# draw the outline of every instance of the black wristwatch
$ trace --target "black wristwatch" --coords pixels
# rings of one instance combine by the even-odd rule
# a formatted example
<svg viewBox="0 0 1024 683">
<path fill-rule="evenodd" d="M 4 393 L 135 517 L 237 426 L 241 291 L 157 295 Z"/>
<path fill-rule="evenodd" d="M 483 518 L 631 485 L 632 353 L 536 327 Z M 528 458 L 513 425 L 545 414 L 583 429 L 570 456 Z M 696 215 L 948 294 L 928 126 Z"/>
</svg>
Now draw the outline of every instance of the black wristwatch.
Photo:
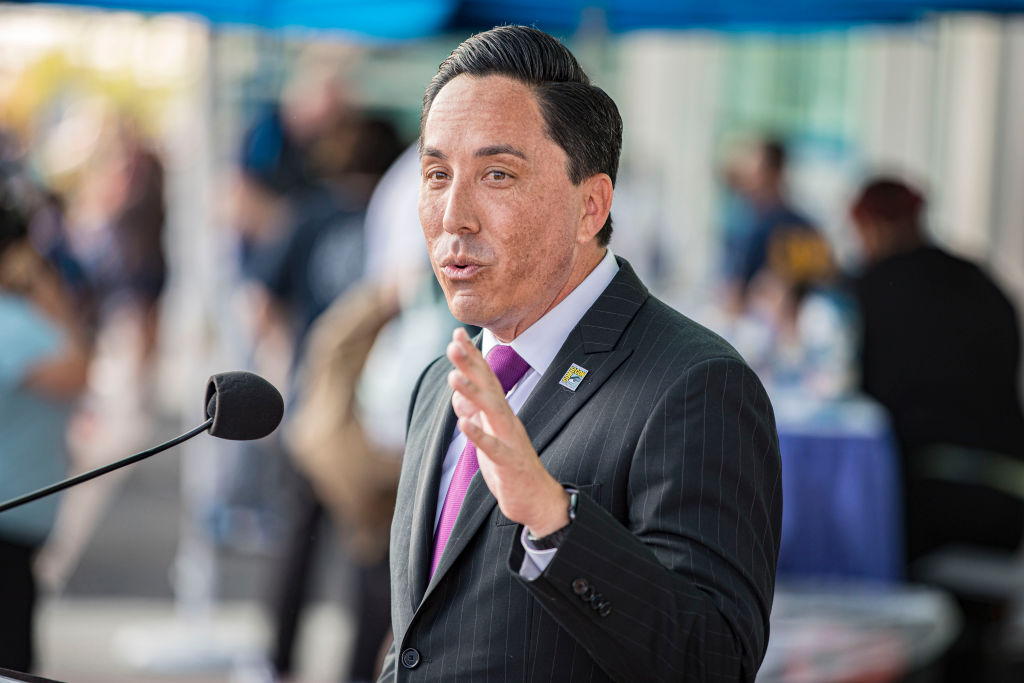
<svg viewBox="0 0 1024 683">
<path fill-rule="evenodd" d="M 568 490 L 570 496 L 568 512 L 569 523 L 557 530 L 543 537 L 536 537 L 528 530 L 527 537 L 534 549 L 539 550 L 547 550 L 557 548 L 568 533 L 573 520 L 575 519 L 578 500 L 578 492 L 575 490 Z"/>
</svg>

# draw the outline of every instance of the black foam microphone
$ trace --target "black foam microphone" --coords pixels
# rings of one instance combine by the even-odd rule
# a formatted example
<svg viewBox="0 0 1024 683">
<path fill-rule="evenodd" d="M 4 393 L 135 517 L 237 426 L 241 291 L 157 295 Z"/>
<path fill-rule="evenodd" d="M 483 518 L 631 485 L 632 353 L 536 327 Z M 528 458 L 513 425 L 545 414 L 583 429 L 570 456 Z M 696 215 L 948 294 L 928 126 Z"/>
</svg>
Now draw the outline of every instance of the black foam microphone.
<svg viewBox="0 0 1024 683">
<path fill-rule="evenodd" d="M 260 376 L 245 371 L 235 371 L 214 375 L 209 379 L 204 403 L 207 416 L 214 420 L 208 432 L 215 437 L 233 440 L 247 440 L 258 439 L 268 435 L 277 427 L 283 417 L 284 407 L 282 397 L 275 387 Z"/>
<path fill-rule="evenodd" d="M 204 403 L 207 419 L 203 424 L 163 444 L 0 504 L 0 512 L 28 503 L 149 457 L 181 443 L 207 430 L 215 437 L 234 440 L 248 440 L 262 438 L 274 431 L 282 419 L 284 410 L 283 399 L 275 387 L 260 376 L 244 371 L 233 371 L 213 375 L 208 382 Z"/>
</svg>

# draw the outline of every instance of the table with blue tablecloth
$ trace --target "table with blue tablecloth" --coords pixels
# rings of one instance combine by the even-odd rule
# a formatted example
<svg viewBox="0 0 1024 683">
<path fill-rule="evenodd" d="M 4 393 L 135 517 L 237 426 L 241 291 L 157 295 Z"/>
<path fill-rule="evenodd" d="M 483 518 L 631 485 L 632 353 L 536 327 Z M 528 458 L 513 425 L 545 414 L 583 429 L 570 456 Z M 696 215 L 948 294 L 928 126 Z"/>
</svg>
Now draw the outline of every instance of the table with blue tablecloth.
<svg viewBox="0 0 1024 683">
<path fill-rule="evenodd" d="M 825 402 L 799 397 L 773 396 L 779 432 L 784 495 L 781 545 L 778 572 L 780 579 L 810 577 L 845 577 L 885 581 L 901 580 L 903 563 L 901 477 L 898 454 L 884 409 L 868 399 L 857 397 Z"/>
</svg>

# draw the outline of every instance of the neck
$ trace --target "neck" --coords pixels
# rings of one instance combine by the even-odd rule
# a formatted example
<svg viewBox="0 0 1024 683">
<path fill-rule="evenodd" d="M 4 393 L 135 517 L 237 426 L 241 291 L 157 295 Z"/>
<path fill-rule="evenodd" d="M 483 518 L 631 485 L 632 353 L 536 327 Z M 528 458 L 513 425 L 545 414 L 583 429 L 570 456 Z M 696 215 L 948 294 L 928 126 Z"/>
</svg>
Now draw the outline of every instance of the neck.
<svg viewBox="0 0 1024 683">
<path fill-rule="evenodd" d="M 889 230 L 887 234 L 887 238 L 878 245 L 871 261 L 877 262 L 893 256 L 913 251 L 923 246 L 925 242 L 923 235 L 919 230 Z"/>
<path fill-rule="evenodd" d="M 489 328 L 496 339 L 503 343 L 509 343 L 545 315 L 562 301 L 584 281 L 602 260 L 607 252 L 606 248 L 602 246 L 591 250 L 576 261 L 565 284 L 551 302 L 537 314 L 521 320 L 509 326 L 500 328 Z"/>
</svg>

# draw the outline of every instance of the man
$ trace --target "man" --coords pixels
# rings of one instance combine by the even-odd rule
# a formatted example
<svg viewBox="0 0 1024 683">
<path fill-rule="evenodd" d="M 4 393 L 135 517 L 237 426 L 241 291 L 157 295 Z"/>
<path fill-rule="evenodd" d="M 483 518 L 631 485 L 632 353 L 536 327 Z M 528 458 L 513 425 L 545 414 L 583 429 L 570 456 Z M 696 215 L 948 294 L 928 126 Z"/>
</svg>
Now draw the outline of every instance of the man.
<svg viewBox="0 0 1024 683">
<path fill-rule="evenodd" d="M 1020 363 L 1020 335 L 1014 307 L 995 283 L 977 266 L 930 243 L 924 230 L 925 200 L 920 191 L 896 178 L 880 177 L 867 181 L 851 207 L 853 221 L 867 266 L 853 286 L 862 316 L 861 364 L 863 389 L 888 408 L 903 458 L 906 553 L 910 578 L 928 581 L 929 562 L 916 562 L 936 551 L 955 546 L 985 547 L 1014 553 L 1024 537 L 1024 501 L 1007 489 L 1012 478 L 1005 473 L 1019 468 L 1024 455 L 1024 419 L 1017 387 Z M 953 587 L 963 618 L 963 628 L 942 662 L 944 680 L 1019 680 L 1019 675 L 1010 674 L 995 641 L 1011 606 L 1009 600 L 959 592 Z"/>
<path fill-rule="evenodd" d="M 773 245 L 790 240 L 820 240 L 820 235 L 810 220 L 794 207 L 787 195 L 785 179 L 786 174 L 787 154 L 785 144 L 777 139 L 765 138 L 746 143 L 735 153 L 726 170 L 726 181 L 729 188 L 742 202 L 742 218 L 737 225 L 727 226 L 726 255 L 726 276 L 728 280 L 727 304 L 734 313 L 743 312 L 747 306 L 752 282 L 759 273 L 768 266 Z"/>
<path fill-rule="evenodd" d="M 781 498 L 777 438 L 770 404 L 756 376 L 724 341 L 651 297 L 627 264 L 606 249 L 611 230 L 610 209 L 621 141 L 621 121 L 612 99 L 590 83 L 569 51 L 551 37 L 532 28 L 505 26 L 469 38 L 441 66 L 426 92 L 421 122 L 420 217 L 434 269 L 456 319 L 485 328 L 475 344 L 460 328 L 444 356 L 427 368 L 413 393 L 401 479 L 391 537 L 392 623 L 395 637 L 380 680 L 451 681 L 753 680 L 765 651 L 780 530 Z"/>
<path fill-rule="evenodd" d="M 1024 459 L 1024 423 L 1017 385 L 1020 363 L 1020 336 L 1014 307 L 994 282 L 978 267 L 929 243 L 922 224 L 926 201 L 920 192 L 899 179 L 880 177 L 866 182 L 850 210 L 867 265 L 854 286 L 863 322 L 861 361 L 863 389 L 888 408 L 904 456 L 908 482 L 907 519 L 907 560 L 911 561 L 949 543 L 971 543 L 1011 549 L 1019 546 L 1024 530 L 1024 504 L 1015 498 L 986 487 L 944 484 L 919 473 L 932 470 L 929 454 L 936 445 L 960 447 Z"/>
</svg>

